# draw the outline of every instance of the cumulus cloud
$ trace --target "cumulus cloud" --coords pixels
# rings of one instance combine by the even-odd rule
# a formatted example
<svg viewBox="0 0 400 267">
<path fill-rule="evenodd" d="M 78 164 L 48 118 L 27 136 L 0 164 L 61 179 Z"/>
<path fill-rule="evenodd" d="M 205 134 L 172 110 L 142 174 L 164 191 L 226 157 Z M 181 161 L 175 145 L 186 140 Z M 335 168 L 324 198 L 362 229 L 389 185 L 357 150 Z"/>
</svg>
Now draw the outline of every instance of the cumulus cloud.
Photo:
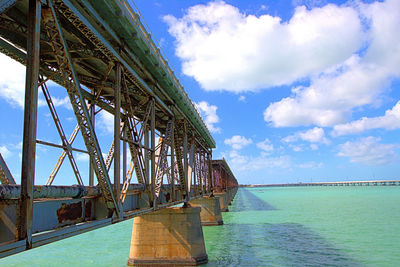
<svg viewBox="0 0 400 267">
<path fill-rule="evenodd" d="M 368 22 L 365 34 L 367 38 L 360 49 L 365 51 L 360 54 L 355 53 L 342 63 L 327 69 L 317 75 L 311 76 L 310 86 L 300 86 L 292 89 L 292 95 L 269 105 L 264 113 L 264 120 L 275 127 L 280 127 L 308 125 L 331 126 L 347 122 L 354 108 L 366 105 L 379 105 L 379 97 L 390 84 L 392 79 L 400 76 L 400 71 L 397 67 L 400 63 L 400 36 L 392 33 L 397 31 L 400 19 L 396 11 L 400 10 L 400 1 L 389 0 L 385 2 L 376 2 L 372 4 L 360 4 L 358 9 L 360 17 Z"/>
<path fill-rule="evenodd" d="M 301 86 L 292 89 L 293 96 L 288 97 L 276 102 L 270 104 L 264 112 L 264 120 L 270 123 L 275 127 L 281 127 L 307 125 L 332 126 L 336 124 L 345 122 L 351 114 L 352 109 L 356 107 L 376 102 L 379 97 L 383 87 L 387 82 L 388 77 L 386 72 L 377 65 L 363 64 L 359 56 L 354 55 L 344 63 L 337 66 L 333 69 L 328 70 L 320 75 L 311 79 L 311 83 L 309 87 Z"/>
<path fill-rule="evenodd" d="M 281 140 L 287 143 L 292 143 L 297 141 L 300 140 L 306 141 L 312 143 L 321 143 L 328 144 L 331 142 L 325 137 L 325 133 L 323 129 L 318 127 L 315 127 L 309 130 L 296 132 L 295 134 L 286 137 Z"/>
<path fill-rule="evenodd" d="M 251 138 L 248 139 L 243 136 L 238 135 L 235 135 L 230 138 L 231 139 L 226 139 L 225 138 L 224 143 L 230 146 L 235 150 L 239 150 L 248 145 L 252 143 L 252 142 Z"/>
<path fill-rule="evenodd" d="M 358 120 L 349 123 L 336 125 L 334 127 L 332 133 L 333 136 L 338 136 L 352 134 L 360 133 L 369 130 L 374 129 L 381 128 L 389 130 L 400 129 L 400 100 L 392 109 L 386 110 L 385 115 L 381 116 L 368 118 L 369 117 L 364 117 Z"/>
<path fill-rule="evenodd" d="M 25 85 L 26 67 L 16 61 L 1 53 L 0 54 L 0 97 L 4 99 L 11 105 L 15 107 L 24 108 L 25 92 Z M 55 107 L 63 106 L 68 109 L 72 109 L 68 96 L 61 98 L 56 97 L 52 96 L 52 100 Z M 40 87 L 38 93 L 39 93 L 38 106 L 41 107 L 47 105 L 42 95 Z M 51 81 L 46 82 L 48 85 L 60 87 L 60 86 Z"/>
<path fill-rule="evenodd" d="M 257 147 L 261 149 L 266 152 L 272 152 L 274 149 L 274 147 L 270 140 L 267 137 L 264 141 L 257 143 Z"/>
<path fill-rule="evenodd" d="M 400 146 L 393 144 L 382 144 L 378 142 L 382 139 L 372 136 L 367 137 L 359 139 L 358 141 L 352 142 L 349 141 L 343 144 L 339 145 L 339 151 L 336 155 L 343 157 L 349 157 L 351 162 L 362 163 L 368 165 L 386 165 L 394 162 L 398 159 L 398 155 L 396 151 Z"/>
<path fill-rule="evenodd" d="M 23 108 L 24 106 L 25 84 L 25 66 L 19 63 L 5 55 L 0 52 L 0 97 L 6 100 L 11 105 L 16 107 Z"/>
<path fill-rule="evenodd" d="M 207 101 L 202 101 L 198 103 L 194 103 L 197 109 L 198 109 L 202 116 L 209 130 L 213 133 L 217 133 L 222 132 L 220 128 L 215 126 L 215 124 L 219 122 L 219 118 L 217 114 L 217 111 L 218 107 L 214 105 L 210 105 Z"/>
<path fill-rule="evenodd" d="M 352 7 L 340 6 L 330 4 L 323 7 L 309 10 L 304 6 L 297 7 L 292 18 L 284 23 L 280 17 L 268 15 L 255 16 L 243 13 L 237 8 L 222 1 L 217 1 L 202 5 L 196 5 L 188 9 L 186 14 L 181 18 L 177 18 L 170 15 L 164 17 L 164 21 L 168 24 L 170 34 L 176 38 L 176 55 L 183 61 L 182 66 L 184 74 L 192 77 L 199 82 L 205 90 L 227 90 L 232 92 L 253 91 L 268 87 L 289 84 L 297 80 L 319 72 L 343 61 L 359 49 L 363 39 L 361 24 L 356 11 Z"/>
</svg>

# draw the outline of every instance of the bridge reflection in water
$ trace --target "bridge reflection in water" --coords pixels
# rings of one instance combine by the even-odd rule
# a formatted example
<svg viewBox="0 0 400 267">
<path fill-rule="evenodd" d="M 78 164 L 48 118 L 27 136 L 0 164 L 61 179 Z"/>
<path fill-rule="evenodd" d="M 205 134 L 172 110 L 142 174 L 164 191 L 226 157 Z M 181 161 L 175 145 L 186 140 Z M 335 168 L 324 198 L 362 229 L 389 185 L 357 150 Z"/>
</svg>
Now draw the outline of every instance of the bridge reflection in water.
<svg viewBox="0 0 400 267">
<path fill-rule="evenodd" d="M 0 0 L 0 51 L 26 66 L 26 77 L 21 182 L 17 185 L 4 159 L 0 156 L 0 258 L 12 254 L 140 215 L 136 230 L 144 228 L 149 232 L 157 228 L 167 236 L 170 232 L 159 226 L 172 218 L 173 222 L 186 221 L 171 211 L 188 216 L 194 213 L 192 221 L 200 218 L 200 209 L 189 205 L 205 207 L 201 200 L 218 195 L 211 210 L 218 210 L 219 204 L 226 208 L 236 193 L 237 182 L 225 160 L 212 161 L 212 150 L 215 146 L 215 141 L 148 30 L 144 27 L 138 12 L 134 10 L 127 1 L 107 0 Z M 66 89 L 77 124 L 71 136 L 67 137 L 47 86 L 50 79 Z M 34 185 L 36 144 L 60 148 L 60 156 L 45 185 Z M 62 144 L 36 139 L 38 88 L 42 91 Z M 95 132 L 95 117 L 101 111 L 112 113 L 114 118 L 113 141 L 105 158 L 99 146 L 104 143 Z M 53 182 L 66 157 L 69 162 L 78 185 L 71 186 L 54 186 Z M 90 172 L 85 176 L 79 170 L 73 153 L 84 153 L 90 156 Z M 187 229 L 187 240 L 178 241 L 182 246 L 191 245 L 190 233 L 201 233 L 200 221 L 198 230 Z M 133 247 L 145 254 L 148 249 L 135 242 L 139 240 L 132 236 Z M 143 240 L 142 245 L 163 246 L 162 241 Z M 83 140 L 86 149 L 77 149 L 73 144 L 76 138 Z M 184 208 L 167 208 L 184 202 Z M 164 255 L 152 255 L 156 262 Z M 135 258 L 130 263 L 146 263 Z M 203 259 L 195 264 L 207 261 L 205 250 Z M 110 171 L 114 178 L 110 180 Z M 180 261 L 179 257 L 172 260 Z"/>
</svg>

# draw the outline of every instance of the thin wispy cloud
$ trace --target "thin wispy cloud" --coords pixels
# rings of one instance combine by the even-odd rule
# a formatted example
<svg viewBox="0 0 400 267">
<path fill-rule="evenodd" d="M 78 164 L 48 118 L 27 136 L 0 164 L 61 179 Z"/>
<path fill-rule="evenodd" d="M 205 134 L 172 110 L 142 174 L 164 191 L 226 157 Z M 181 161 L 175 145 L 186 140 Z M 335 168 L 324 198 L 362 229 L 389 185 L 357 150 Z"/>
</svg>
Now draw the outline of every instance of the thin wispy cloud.
<svg viewBox="0 0 400 267">
<path fill-rule="evenodd" d="M 218 118 L 217 111 L 218 107 L 214 105 L 212 105 L 205 101 L 200 101 L 202 102 L 194 103 L 196 107 L 199 111 L 201 113 L 202 117 L 208 128 L 212 133 L 219 133 L 221 132 L 221 128 L 217 127 L 216 125 L 219 121 L 219 116 Z"/>
<path fill-rule="evenodd" d="M 398 160 L 399 156 L 395 149 L 400 149 L 400 145 L 396 144 L 384 144 L 380 143 L 381 138 L 370 136 L 368 137 L 362 138 L 356 141 L 349 141 L 338 146 L 340 151 L 336 154 L 341 157 L 348 157 L 351 162 L 362 163 L 368 165 L 385 165 L 393 163 Z"/>
</svg>

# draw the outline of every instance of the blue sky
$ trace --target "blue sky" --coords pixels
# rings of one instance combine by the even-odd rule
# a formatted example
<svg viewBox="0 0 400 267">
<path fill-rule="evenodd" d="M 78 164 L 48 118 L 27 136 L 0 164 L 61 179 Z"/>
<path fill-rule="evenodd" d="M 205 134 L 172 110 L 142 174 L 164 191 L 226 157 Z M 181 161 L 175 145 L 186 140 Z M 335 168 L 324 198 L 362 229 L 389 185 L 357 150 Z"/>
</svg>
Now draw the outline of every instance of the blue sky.
<svg viewBox="0 0 400 267">
<path fill-rule="evenodd" d="M 135 3 L 192 100 L 196 103 L 216 141 L 217 147 L 213 153 L 214 159 L 225 157 L 241 184 L 380 179 L 398 179 L 399 167 L 400 89 L 400 33 L 399 1 L 326 1 L 322 0 L 264 1 L 183 1 L 179 0 L 157 1 L 136 0 Z M 24 68 L 0 55 L 0 109 L 3 125 L 0 135 L 0 151 L 18 181 L 19 177 L 23 112 Z M 59 150 L 38 145 L 37 184 L 44 183 L 57 159 Z M 50 88 L 67 135 L 72 132 L 75 122 L 64 91 L 52 84 Z M 47 108 L 41 99 L 39 108 L 38 139 L 60 142 Z M 107 153 L 111 141 L 112 117 L 102 114 L 96 118 L 103 152 Z M 65 162 L 56 184 L 74 184 L 70 166 Z M 77 153 L 79 168 L 86 178 L 88 160 L 84 155 Z M 83 147 L 82 139 L 77 139 L 75 147 Z"/>
</svg>

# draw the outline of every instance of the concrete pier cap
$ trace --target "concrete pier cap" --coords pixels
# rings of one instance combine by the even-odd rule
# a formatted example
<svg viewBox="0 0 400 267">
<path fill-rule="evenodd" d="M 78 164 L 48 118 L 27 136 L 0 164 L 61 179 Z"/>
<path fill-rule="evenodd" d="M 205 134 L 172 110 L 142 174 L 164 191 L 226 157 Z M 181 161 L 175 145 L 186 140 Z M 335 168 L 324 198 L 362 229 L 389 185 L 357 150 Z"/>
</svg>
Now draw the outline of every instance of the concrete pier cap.
<svg viewBox="0 0 400 267">
<path fill-rule="evenodd" d="M 128 264 L 130 266 L 194 266 L 207 263 L 208 259 L 206 252 L 200 217 L 200 207 L 174 207 L 160 210 L 134 218 L 131 243 Z"/>
<path fill-rule="evenodd" d="M 200 217 L 201 219 L 201 224 L 204 226 L 209 226 L 222 225 L 223 221 L 221 212 L 220 203 L 219 197 L 214 197 L 216 196 L 210 197 L 207 196 L 193 200 L 190 201 L 191 206 L 196 207 L 201 207 Z"/>
</svg>

